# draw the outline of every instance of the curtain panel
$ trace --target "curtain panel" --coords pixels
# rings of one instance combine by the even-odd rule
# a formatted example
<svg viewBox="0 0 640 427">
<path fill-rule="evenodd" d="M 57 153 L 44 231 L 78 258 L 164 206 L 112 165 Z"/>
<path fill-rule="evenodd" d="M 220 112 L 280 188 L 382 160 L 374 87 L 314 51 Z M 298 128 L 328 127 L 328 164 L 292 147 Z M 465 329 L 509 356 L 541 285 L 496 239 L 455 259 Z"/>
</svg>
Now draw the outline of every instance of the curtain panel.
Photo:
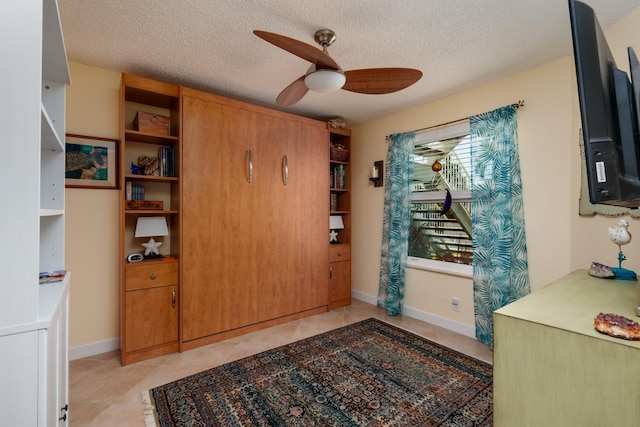
<svg viewBox="0 0 640 427">
<path fill-rule="evenodd" d="M 470 126 L 473 165 L 472 180 L 473 279 L 476 337 L 482 342 L 493 348 L 493 311 L 498 309 L 530 293 L 520 166 L 517 141 L 516 107 L 508 106 L 490 112 L 471 117 Z"/>
<path fill-rule="evenodd" d="M 405 271 L 407 260 L 409 231 L 411 214 L 411 198 L 413 178 L 413 156 L 415 132 L 400 133 L 391 135 L 386 162 L 384 180 L 385 184 L 380 276 L 377 305 L 387 310 L 387 314 L 392 316 L 401 315 L 404 295 L 405 277 Z"/>
</svg>

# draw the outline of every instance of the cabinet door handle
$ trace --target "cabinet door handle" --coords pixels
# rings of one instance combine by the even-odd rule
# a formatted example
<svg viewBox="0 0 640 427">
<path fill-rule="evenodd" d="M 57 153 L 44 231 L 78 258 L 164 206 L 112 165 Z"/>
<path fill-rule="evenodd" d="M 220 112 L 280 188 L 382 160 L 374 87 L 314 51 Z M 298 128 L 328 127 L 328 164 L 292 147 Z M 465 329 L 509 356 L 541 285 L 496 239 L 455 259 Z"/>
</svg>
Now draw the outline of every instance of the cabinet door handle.
<svg viewBox="0 0 640 427">
<path fill-rule="evenodd" d="M 288 164 L 288 160 L 287 155 L 284 155 L 283 158 L 283 185 L 285 185 L 285 187 L 288 183 L 288 177 L 289 173 Z"/>
<path fill-rule="evenodd" d="M 58 421 L 66 421 L 67 419 L 68 404 L 67 404 L 59 410 L 61 410 L 61 416 Z"/>
<path fill-rule="evenodd" d="M 332 279 L 333 268 L 331 265 L 329 271 L 330 272 L 329 279 Z"/>
<path fill-rule="evenodd" d="M 174 290 L 172 290 L 172 308 L 175 308 L 176 302 L 176 291 Z"/>
<path fill-rule="evenodd" d="M 247 181 L 248 183 L 252 183 L 253 173 L 253 167 L 252 150 L 247 150 L 247 174 L 248 176 Z"/>
</svg>

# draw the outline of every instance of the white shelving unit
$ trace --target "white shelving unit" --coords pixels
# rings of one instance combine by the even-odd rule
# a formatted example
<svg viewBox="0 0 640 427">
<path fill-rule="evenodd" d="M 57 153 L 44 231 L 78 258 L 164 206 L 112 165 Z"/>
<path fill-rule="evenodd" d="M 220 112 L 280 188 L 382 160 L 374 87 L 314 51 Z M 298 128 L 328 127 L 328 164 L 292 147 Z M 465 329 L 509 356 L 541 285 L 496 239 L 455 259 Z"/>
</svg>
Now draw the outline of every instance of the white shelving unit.
<svg viewBox="0 0 640 427">
<path fill-rule="evenodd" d="M 68 308 L 70 273 L 60 282 L 39 285 L 39 273 L 65 269 L 64 246 L 65 95 L 70 79 L 58 8 L 56 0 L 22 0 L 0 3 L 0 36 L 4 65 L 0 66 L 0 83 L 4 97 L 0 110 L 0 139 L 2 143 L 0 162 L 3 208 L 0 215 L 0 269 L 2 276 L 0 287 L 3 297 L 0 301 L 0 394 L 1 424 L 21 426 L 66 426 L 68 417 Z"/>
</svg>

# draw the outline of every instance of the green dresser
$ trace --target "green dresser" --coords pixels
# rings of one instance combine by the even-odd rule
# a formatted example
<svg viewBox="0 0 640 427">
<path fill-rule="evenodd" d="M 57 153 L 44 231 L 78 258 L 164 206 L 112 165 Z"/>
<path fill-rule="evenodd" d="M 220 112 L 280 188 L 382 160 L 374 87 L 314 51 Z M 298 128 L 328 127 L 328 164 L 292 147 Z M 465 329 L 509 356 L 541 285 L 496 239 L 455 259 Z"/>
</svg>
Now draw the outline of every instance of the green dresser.
<svg viewBox="0 0 640 427">
<path fill-rule="evenodd" d="M 494 312 L 494 422 L 496 427 L 607 426 L 640 426 L 640 341 L 628 341 L 601 334 L 594 329 L 593 320 L 600 312 L 618 314 L 640 322 L 633 309 L 640 304 L 640 289 L 637 282 L 600 279 L 589 276 L 586 270 L 578 270 L 514 303 Z"/>
</svg>

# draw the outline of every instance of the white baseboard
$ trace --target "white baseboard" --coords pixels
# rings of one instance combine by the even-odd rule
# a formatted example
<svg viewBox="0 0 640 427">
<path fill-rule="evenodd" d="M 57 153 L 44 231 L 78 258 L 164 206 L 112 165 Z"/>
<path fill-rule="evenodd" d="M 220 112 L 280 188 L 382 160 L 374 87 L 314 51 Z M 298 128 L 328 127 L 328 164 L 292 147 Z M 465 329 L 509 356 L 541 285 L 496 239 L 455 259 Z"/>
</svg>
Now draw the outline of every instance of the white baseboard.
<svg viewBox="0 0 640 427">
<path fill-rule="evenodd" d="M 427 312 L 416 309 L 405 305 L 403 308 L 403 315 L 435 325 L 475 339 L 475 327 L 464 324 Z M 72 347 L 69 350 L 69 360 L 74 360 L 92 356 L 120 349 L 120 341 L 118 337 L 112 339 L 104 340 Z M 367 294 L 357 291 L 352 291 L 352 298 L 377 306 L 377 298 Z"/>
<path fill-rule="evenodd" d="M 403 315 L 432 324 L 439 327 L 473 338 L 475 338 L 475 327 L 452 320 L 438 315 L 413 308 L 405 305 L 403 308 Z M 352 298 L 374 305 L 377 305 L 377 298 L 361 292 L 352 290 Z"/>
<path fill-rule="evenodd" d="M 113 339 L 104 340 L 72 347 L 69 348 L 69 360 L 74 360 L 92 356 L 120 349 L 120 338 L 111 338 Z"/>
</svg>

